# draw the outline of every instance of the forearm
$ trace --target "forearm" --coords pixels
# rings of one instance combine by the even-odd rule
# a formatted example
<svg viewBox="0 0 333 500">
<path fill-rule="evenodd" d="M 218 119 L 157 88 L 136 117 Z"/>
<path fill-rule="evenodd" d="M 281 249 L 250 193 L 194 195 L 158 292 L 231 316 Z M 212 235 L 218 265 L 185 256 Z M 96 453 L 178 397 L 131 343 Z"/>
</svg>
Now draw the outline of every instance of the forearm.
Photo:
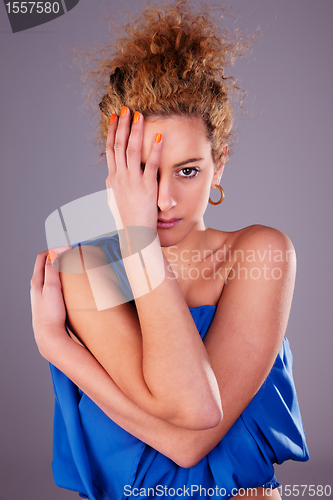
<svg viewBox="0 0 333 500">
<path fill-rule="evenodd" d="M 209 386 L 206 396 L 199 386 L 193 386 L 192 376 L 186 379 L 183 375 L 187 372 L 192 374 L 196 368 L 194 364 L 185 363 L 185 369 L 179 364 L 184 363 L 179 354 L 184 358 L 187 347 L 182 341 L 182 327 L 176 324 L 178 334 L 173 338 L 174 350 L 171 341 L 163 345 L 163 338 L 155 346 L 155 351 L 146 347 L 144 353 L 142 332 L 137 310 L 125 300 L 113 279 L 110 266 L 107 262 L 103 250 L 89 246 L 83 246 L 64 255 L 61 264 L 61 270 L 71 269 L 81 255 L 85 266 L 84 272 L 80 273 L 61 272 L 62 286 L 67 309 L 67 323 L 72 332 L 81 340 L 107 372 L 124 394 L 148 413 L 162 419 L 187 428 L 199 429 L 212 427 L 218 424 L 221 416 L 219 408 L 215 402 L 211 403 L 212 391 Z M 157 356 L 165 375 L 164 379 L 159 374 L 159 365 L 155 365 L 156 382 L 152 372 L 148 381 L 143 368 L 145 358 L 153 358 Z M 205 357 L 207 356 L 196 328 L 187 307 L 185 311 L 189 316 L 194 341 Z M 159 335 L 159 327 L 167 321 L 161 318 L 155 329 Z M 168 358 L 168 364 L 164 364 L 164 357 Z M 156 386 L 160 380 L 161 390 Z M 209 405 L 215 405 L 213 411 Z M 104 301 L 100 305 L 99 298 Z M 170 349 L 167 353 L 166 346 Z"/>
<path fill-rule="evenodd" d="M 151 246 L 148 263 L 145 258 L 146 267 L 143 271 L 139 261 L 138 254 L 132 255 L 127 251 L 128 241 L 121 241 L 122 250 L 126 272 L 133 291 L 142 335 L 142 365 L 144 379 L 153 397 L 166 403 L 166 408 L 174 409 L 178 412 L 184 410 L 187 420 L 190 415 L 197 427 L 199 419 L 203 420 L 203 427 L 209 427 L 219 424 L 222 410 L 218 386 L 206 351 L 178 284 L 163 253 L 157 238 Z M 161 277 L 158 286 L 151 286 L 151 278 Z M 143 293 L 149 289 L 148 293 Z"/>
<path fill-rule="evenodd" d="M 216 431 L 217 428 L 204 431 L 198 431 L 188 430 L 169 423 L 155 417 L 141 409 L 127 397 L 122 392 L 103 368 L 87 349 L 82 347 L 67 336 L 58 335 L 55 329 L 52 333 L 53 340 L 44 349 L 40 348 L 41 354 L 50 362 L 63 372 L 91 398 L 111 419 L 128 432 L 170 458 L 182 467 L 188 467 L 193 465 L 212 449 L 221 439 Z"/>
</svg>

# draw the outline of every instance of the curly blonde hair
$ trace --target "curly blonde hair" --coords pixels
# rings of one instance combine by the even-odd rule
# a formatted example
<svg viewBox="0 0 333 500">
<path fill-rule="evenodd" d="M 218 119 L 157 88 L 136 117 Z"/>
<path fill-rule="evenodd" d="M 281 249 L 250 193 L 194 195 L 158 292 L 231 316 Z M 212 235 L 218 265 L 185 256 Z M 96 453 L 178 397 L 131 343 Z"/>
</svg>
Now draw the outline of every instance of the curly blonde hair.
<svg viewBox="0 0 333 500">
<path fill-rule="evenodd" d="M 233 77 L 225 75 L 225 69 L 231 66 L 236 58 L 242 56 L 251 44 L 252 39 L 237 32 L 220 31 L 214 21 L 212 8 L 203 7 L 202 12 L 195 12 L 188 0 L 177 0 L 174 4 L 167 4 L 157 7 L 148 4 L 137 18 L 131 17 L 128 23 L 124 26 L 112 28 L 118 39 L 101 48 L 90 61 L 94 61 L 95 69 L 86 72 L 86 77 L 92 80 L 96 103 L 96 88 L 104 95 L 99 105 L 101 111 L 98 142 L 104 146 L 111 114 L 119 114 L 122 106 L 126 105 L 133 115 L 137 109 L 145 116 L 154 115 L 165 117 L 179 115 L 202 118 L 206 125 L 207 135 L 212 145 L 212 153 L 214 161 L 221 159 L 220 144 L 230 141 L 233 119 L 233 114 L 230 95 L 233 90 L 241 91 Z"/>
</svg>

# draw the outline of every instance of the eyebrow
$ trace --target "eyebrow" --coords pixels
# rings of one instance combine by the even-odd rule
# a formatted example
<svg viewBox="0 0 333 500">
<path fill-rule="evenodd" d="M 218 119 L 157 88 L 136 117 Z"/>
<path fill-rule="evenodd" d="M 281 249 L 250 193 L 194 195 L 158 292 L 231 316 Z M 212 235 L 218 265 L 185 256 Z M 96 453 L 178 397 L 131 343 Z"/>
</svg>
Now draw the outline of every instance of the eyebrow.
<svg viewBox="0 0 333 500">
<path fill-rule="evenodd" d="M 173 165 L 173 168 L 177 168 L 181 166 L 185 165 L 189 163 L 193 163 L 196 162 L 201 161 L 204 159 L 202 158 L 191 158 L 186 160 L 185 160 L 181 162 L 177 163 Z M 141 167 L 145 167 L 145 163 L 141 162 Z"/>
<path fill-rule="evenodd" d="M 173 165 L 173 168 L 177 168 L 179 167 L 187 164 L 190 163 L 201 161 L 204 159 L 202 158 L 191 158 L 184 161 L 177 163 Z"/>
</svg>

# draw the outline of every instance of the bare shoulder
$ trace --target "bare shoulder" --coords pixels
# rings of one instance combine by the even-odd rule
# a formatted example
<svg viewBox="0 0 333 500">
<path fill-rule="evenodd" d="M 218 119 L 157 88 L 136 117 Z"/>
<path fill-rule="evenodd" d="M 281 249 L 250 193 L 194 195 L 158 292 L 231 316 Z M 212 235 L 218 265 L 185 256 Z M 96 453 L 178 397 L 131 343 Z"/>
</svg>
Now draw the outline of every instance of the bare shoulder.
<svg viewBox="0 0 333 500">
<path fill-rule="evenodd" d="M 110 283 L 119 286 L 119 282 L 117 277 L 102 248 L 98 246 L 88 245 L 78 246 L 63 254 L 59 259 L 59 265 L 60 277 L 62 285 L 63 293 L 67 309 L 84 310 L 96 310 L 96 294 L 93 289 L 92 283 L 98 276 L 99 282 Z"/>
<path fill-rule="evenodd" d="M 73 274 L 82 273 L 94 267 L 106 265 L 108 261 L 101 247 L 97 246 L 89 245 L 79 245 L 64 253 L 60 256 L 59 261 L 59 271 L 64 274 Z"/>
<path fill-rule="evenodd" d="M 278 229 L 263 225 L 255 224 L 254 225 L 248 226 L 232 233 L 234 245 L 242 247 L 242 246 L 255 245 L 261 248 L 270 247 L 274 249 L 289 250 L 295 251 L 293 245 L 289 237 L 284 233 Z"/>
<path fill-rule="evenodd" d="M 227 232 L 209 228 L 209 241 L 210 246 L 223 262 L 236 262 L 241 260 L 248 262 L 276 262 L 284 262 L 292 266 L 296 266 L 296 254 L 293 244 L 288 236 L 280 230 L 271 227 L 258 224 L 254 224 L 232 232 Z"/>
<path fill-rule="evenodd" d="M 267 226 L 255 224 L 228 234 L 225 244 L 228 246 L 230 260 L 234 263 L 241 262 L 251 264 L 262 264 L 271 268 L 277 267 L 285 271 L 295 271 L 296 267 L 296 254 L 293 244 L 288 236 L 280 230 Z"/>
</svg>

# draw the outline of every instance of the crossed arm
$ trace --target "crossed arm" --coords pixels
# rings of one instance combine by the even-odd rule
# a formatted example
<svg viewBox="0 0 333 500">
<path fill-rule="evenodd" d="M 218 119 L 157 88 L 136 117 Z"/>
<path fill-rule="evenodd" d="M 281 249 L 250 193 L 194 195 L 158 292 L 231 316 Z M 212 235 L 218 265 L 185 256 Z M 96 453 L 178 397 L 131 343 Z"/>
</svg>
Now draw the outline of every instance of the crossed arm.
<svg viewBox="0 0 333 500">
<path fill-rule="evenodd" d="M 158 379 L 158 362 L 155 367 L 158 383 L 151 392 L 143 372 L 144 356 L 155 356 L 154 345 L 145 352 L 140 330 L 141 321 L 129 304 L 104 313 L 94 311 L 76 312 L 75 301 L 86 294 L 85 300 L 89 301 L 89 287 L 84 284 L 84 275 L 78 276 L 63 275 L 62 279 L 70 326 L 87 348 L 78 344 L 68 337 L 60 327 L 61 321 L 37 327 L 36 339 L 42 354 L 77 384 L 116 423 L 185 468 L 192 466 L 208 453 L 223 437 L 251 400 L 266 378 L 274 362 L 286 329 L 294 285 L 295 261 L 291 243 L 283 234 L 269 228 L 255 226 L 247 230 L 238 243 L 238 249 L 256 248 L 263 256 L 269 245 L 271 250 L 277 249 L 290 257 L 280 262 L 271 262 L 267 255 L 259 264 L 266 267 L 266 274 L 259 279 L 245 279 L 243 275 L 226 282 L 217 310 L 204 342 L 205 352 L 193 349 L 194 359 L 198 359 L 198 366 L 205 366 L 212 370 L 217 382 L 223 407 L 223 420 L 218 422 L 203 418 L 196 430 L 190 417 L 186 421 L 186 415 L 191 415 L 201 396 L 193 403 L 187 399 L 179 412 L 182 396 L 192 392 L 190 387 L 172 374 L 171 381 L 179 391 L 169 397 L 165 388 L 169 382 L 164 380 L 168 370 L 175 370 L 179 378 L 178 366 L 182 363 L 181 351 L 185 359 L 182 340 L 177 345 L 177 338 L 173 338 L 169 350 L 165 346 L 161 357 L 170 357 L 163 376 Z M 197 373 L 186 362 L 180 368 L 195 381 Z M 178 328 L 176 321 L 170 314 L 178 305 L 171 303 L 167 318 L 171 327 Z M 37 289 L 42 280 L 38 278 L 33 285 L 33 295 L 38 303 L 39 293 Z M 242 269 L 247 268 L 249 274 L 256 263 L 242 262 Z M 163 399 L 169 398 L 167 404 L 156 405 L 152 398 Z M 268 272 L 279 267 L 279 279 L 273 278 Z M 59 295 L 60 286 L 55 275 L 53 291 Z M 199 335 L 189 328 L 189 343 Z M 45 279 L 54 271 L 48 264 L 45 269 Z M 174 347 L 179 350 L 179 357 L 173 362 Z M 162 381 L 164 385 L 160 393 L 157 387 Z M 164 407 L 174 406 L 164 413 Z M 205 370 L 201 368 L 201 374 L 204 379 Z M 215 393 L 209 387 L 210 397 Z M 162 331 L 161 336 L 166 335 L 167 331 Z M 177 337 L 181 337 L 181 329 Z"/>
<path fill-rule="evenodd" d="M 80 252 L 84 262 L 84 272 L 76 274 L 60 272 L 63 292 L 67 310 L 67 322 L 69 327 L 97 359 L 120 389 L 135 403 L 152 415 L 180 426 L 196 429 L 214 427 L 221 421 L 221 406 L 219 390 L 208 356 L 184 299 L 165 258 L 163 264 L 165 268 L 165 278 L 159 286 L 148 293 L 136 299 L 136 309 L 128 302 L 103 310 L 97 310 L 95 302 L 96 294 L 92 293 L 90 269 L 93 269 L 95 281 L 98 273 L 97 292 L 99 296 L 108 296 L 111 302 L 116 304 L 124 300 L 116 283 L 116 279 L 102 249 L 98 247 L 88 246 L 73 249 L 62 257 L 61 268 L 71 269 Z"/>
</svg>

